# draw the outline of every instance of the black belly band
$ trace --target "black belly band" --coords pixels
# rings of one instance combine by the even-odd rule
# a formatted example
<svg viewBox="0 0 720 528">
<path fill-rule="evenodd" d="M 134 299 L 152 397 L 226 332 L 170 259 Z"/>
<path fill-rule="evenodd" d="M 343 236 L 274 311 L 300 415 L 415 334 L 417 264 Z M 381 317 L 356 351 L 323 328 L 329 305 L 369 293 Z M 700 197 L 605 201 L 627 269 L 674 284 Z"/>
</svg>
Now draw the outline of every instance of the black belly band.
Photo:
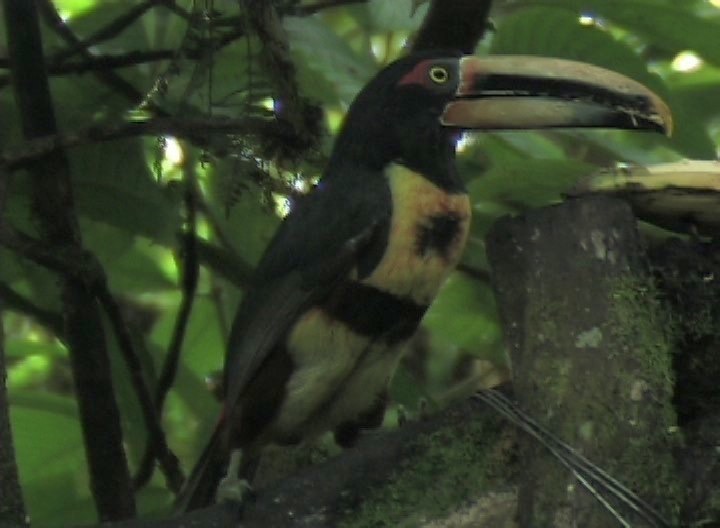
<svg viewBox="0 0 720 528">
<path fill-rule="evenodd" d="M 353 281 L 348 281 L 339 286 L 320 307 L 329 316 L 348 326 L 352 331 L 372 339 L 390 344 L 394 344 L 407 339 L 413 335 L 427 308 L 408 299 L 403 298 L 368 285 Z"/>
</svg>

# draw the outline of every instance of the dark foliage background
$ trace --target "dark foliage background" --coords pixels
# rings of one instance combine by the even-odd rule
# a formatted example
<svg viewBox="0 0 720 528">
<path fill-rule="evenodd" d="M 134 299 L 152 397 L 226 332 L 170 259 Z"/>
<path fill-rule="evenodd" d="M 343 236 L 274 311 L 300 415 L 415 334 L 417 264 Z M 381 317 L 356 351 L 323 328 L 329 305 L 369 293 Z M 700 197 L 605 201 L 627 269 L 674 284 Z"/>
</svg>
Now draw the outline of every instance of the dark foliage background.
<svg viewBox="0 0 720 528">
<path fill-rule="evenodd" d="M 220 368 L 228 325 L 250 270 L 296 194 L 307 191 L 317 179 L 344 110 L 360 88 L 380 67 L 399 56 L 422 21 L 429 4 L 410 0 L 372 0 L 365 2 L 272 1 L 286 31 L 292 63 L 279 65 L 267 51 L 268 35 L 259 38 L 257 28 L 272 29 L 272 22 L 254 21 L 247 3 L 224 0 L 59 0 L 40 2 L 44 47 L 60 134 L 75 146 L 68 148 L 75 205 L 84 244 L 102 264 L 153 393 L 168 349 L 182 350 L 176 378 L 165 404 L 163 422 L 170 446 L 188 468 L 215 422 L 218 409 L 205 378 Z M 428 314 L 410 356 L 394 380 L 394 407 L 386 422 L 439 405 L 506 376 L 507 368 L 485 258 L 484 235 L 497 217 L 554 202 L 579 178 L 618 161 L 645 164 L 685 158 L 716 159 L 720 138 L 720 2 L 712 0 L 496 0 L 491 14 L 492 26 L 476 53 L 548 55 L 586 61 L 624 73 L 650 86 L 670 103 L 677 123 L 672 139 L 614 131 L 489 133 L 465 138 L 459 163 L 472 197 L 474 220 L 470 242 L 462 264 Z M 30 261 L 23 252 L 0 247 L 0 289 L 13 434 L 25 500 L 34 523 L 61 526 L 94 519 L 69 358 L 62 329 L 60 291 L 56 274 Z M 22 161 L 34 153 L 23 140 L 3 47 L 0 53 L 0 141 L 5 192 L 0 195 L 1 221 L 35 236 L 39 228 L 30 210 L 32 188 Z M 126 449 L 133 474 L 141 466 L 147 435 L 142 410 L 120 350 L 114 325 L 104 320 Z M 159 472 L 137 495 L 142 514 L 162 514 L 172 498 Z M 199 274 L 195 291 L 182 270 L 195 265 L 197 256 Z M 144 136 L 127 124 L 160 119 Z M 217 133 L 221 117 L 236 120 L 232 133 Z M 118 140 L 94 141 L 119 125 Z M 195 299 L 185 321 L 178 307 Z M 72 41 L 73 35 L 81 40 L 97 37 L 89 48 Z M 277 126 L 276 114 L 291 126 Z M 7 41 L 3 23 L 0 42 Z"/>
</svg>

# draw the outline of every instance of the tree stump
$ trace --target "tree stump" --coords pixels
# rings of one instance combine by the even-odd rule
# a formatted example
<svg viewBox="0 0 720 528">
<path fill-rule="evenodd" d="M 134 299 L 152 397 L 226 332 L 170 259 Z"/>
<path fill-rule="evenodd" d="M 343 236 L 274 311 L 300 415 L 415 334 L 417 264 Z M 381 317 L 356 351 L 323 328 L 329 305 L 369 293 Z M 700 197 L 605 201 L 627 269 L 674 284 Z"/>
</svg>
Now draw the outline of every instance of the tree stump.
<svg viewBox="0 0 720 528">
<path fill-rule="evenodd" d="M 544 426 L 659 510 L 671 525 L 675 525 L 681 503 L 681 487 L 671 452 L 680 442 L 673 405 L 672 326 L 649 273 L 643 248 L 630 207 L 620 201 L 602 197 L 587 197 L 498 221 L 488 235 L 487 245 L 499 307 L 512 363 L 514 391 L 519 405 Z M 618 525 L 609 512 L 563 467 L 543 447 L 528 439 L 522 440 L 520 452 L 522 472 L 518 492 L 518 519 L 520 527 L 564 527 L 605 528 Z M 633 526 L 644 526 L 641 519 L 614 502 L 613 506 Z"/>
</svg>

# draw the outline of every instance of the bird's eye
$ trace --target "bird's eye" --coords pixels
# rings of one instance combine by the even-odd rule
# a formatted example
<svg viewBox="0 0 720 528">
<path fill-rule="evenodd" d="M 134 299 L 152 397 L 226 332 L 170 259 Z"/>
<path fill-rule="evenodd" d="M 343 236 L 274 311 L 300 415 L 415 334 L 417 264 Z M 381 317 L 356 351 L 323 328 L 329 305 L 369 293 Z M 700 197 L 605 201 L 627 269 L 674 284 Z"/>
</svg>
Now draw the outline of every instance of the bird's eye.
<svg viewBox="0 0 720 528">
<path fill-rule="evenodd" d="M 433 66 L 429 71 L 429 76 L 432 81 L 437 84 L 442 84 L 446 83 L 449 79 L 449 73 L 447 69 L 443 67 L 437 66 Z"/>
</svg>

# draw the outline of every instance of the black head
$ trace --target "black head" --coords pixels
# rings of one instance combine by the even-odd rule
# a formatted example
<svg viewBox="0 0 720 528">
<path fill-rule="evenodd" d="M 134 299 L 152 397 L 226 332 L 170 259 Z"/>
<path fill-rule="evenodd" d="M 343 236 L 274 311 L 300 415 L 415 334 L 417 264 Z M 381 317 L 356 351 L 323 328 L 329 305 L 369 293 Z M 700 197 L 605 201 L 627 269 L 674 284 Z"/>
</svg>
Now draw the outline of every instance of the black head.
<svg viewBox="0 0 720 528">
<path fill-rule="evenodd" d="M 436 170 L 435 165 L 446 165 L 445 159 L 454 155 L 454 139 L 459 132 L 442 126 L 440 119 L 448 102 L 454 98 L 459 85 L 459 52 L 434 51 L 416 54 L 397 60 L 378 73 L 362 90 L 351 105 L 335 145 L 332 163 L 358 163 L 379 171 L 391 162 L 398 162 L 425 173 Z"/>
<path fill-rule="evenodd" d="M 563 127 L 596 127 L 642 129 L 669 132 L 673 124 L 668 107 L 659 97 L 639 83 L 614 72 L 579 62 L 526 56 L 498 56 L 484 57 L 464 56 L 457 52 L 432 51 L 410 55 L 391 64 L 377 74 L 358 95 L 350 108 L 334 149 L 329 169 L 348 163 L 377 171 L 394 162 L 403 164 L 434 179 L 452 177 L 455 139 L 462 129 L 500 130 Z"/>
</svg>

